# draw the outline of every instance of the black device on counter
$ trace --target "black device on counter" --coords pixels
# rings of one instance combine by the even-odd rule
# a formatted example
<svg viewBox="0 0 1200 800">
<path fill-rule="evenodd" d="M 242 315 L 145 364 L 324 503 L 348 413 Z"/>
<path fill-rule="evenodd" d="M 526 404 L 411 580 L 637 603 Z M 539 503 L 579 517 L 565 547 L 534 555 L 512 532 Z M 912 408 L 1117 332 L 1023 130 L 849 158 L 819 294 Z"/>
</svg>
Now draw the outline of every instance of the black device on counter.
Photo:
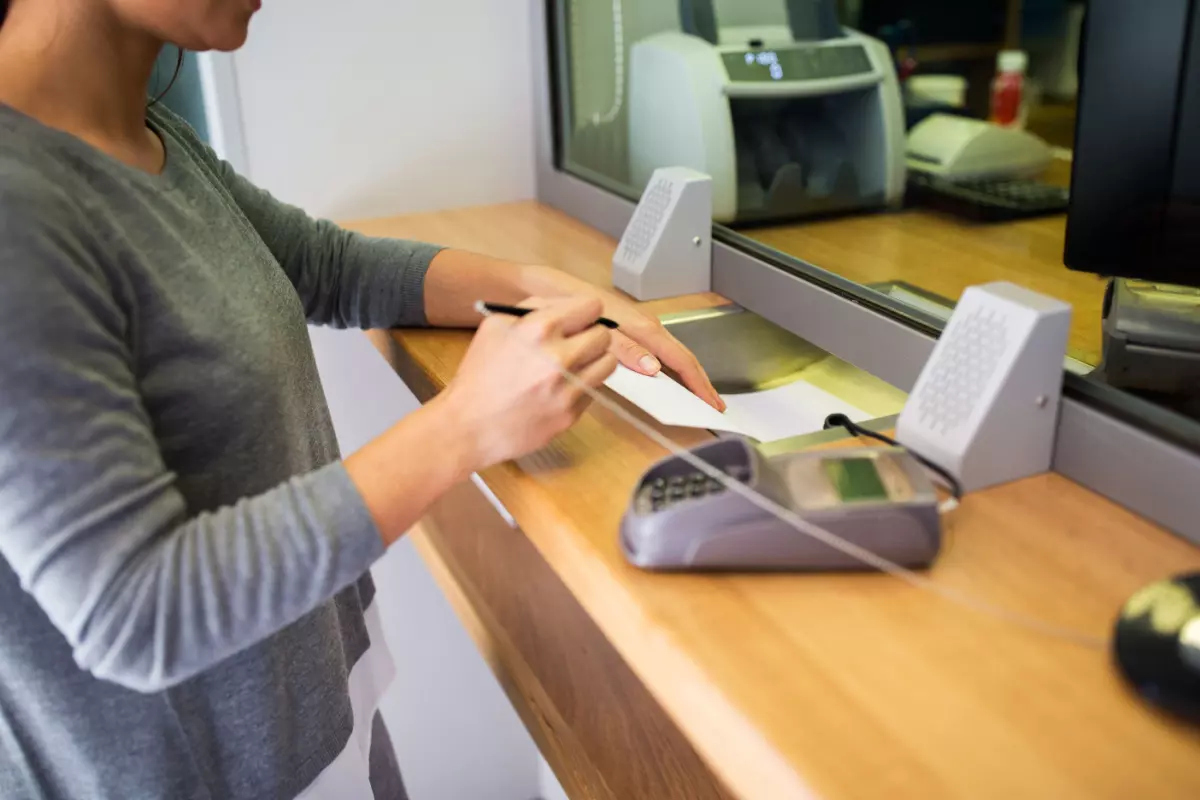
<svg viewBox="0 0 1200 800">
<path fill-rule="evenodd" d="M 1076 138 L 1073 151 L 1071 204 L 1067 223 L 1064 259 L 1070 269 L 1123 278 L 1190 286 L 1200 285 L 1200 3 L 1195 0 L 1157 0 L 1150 4 L 1113 0 L 1093 0 L 1088 5 L 1081 44 Z"/>
<path fill-rule="evenodd" d="M 1079 66 L 1080 89 L 1064 260 L 1069 269 L 1097 274 L 1114 280 L 1104 307 L 1102 361 L 1092 378 L 1124 389 L 1161 395 L 1156 400 L 1181 407 L 1200 395 L 1200 130 L 1200 2 L 1196 0 L 1163 0 L 1149 4 L 1133 4 L 1120 0 L 1092 0 L 1085 17 Z"/>
<path fill-rule="evenodd" d="M 976 178 L 951 180 L 910 170 L 907 181 L 907 201 L 979 222 L 998 222 L 1065 212 L 1069 204 L 1069 189 L 1032 180 L 1004 178 Z"/>
<path fill-rule="evenodd" d="M 1200 573 L 1192 573 L 1153 584 L 1139 591 L 1124 606 L 1115 626 L 1113 642 L 1114 657 L 1126 678 L 1146 699 L 1171 713 L 1200 724 Z"/>
<path fill-rule="evenodd" d="M 1200 320 L 1195 319 L 1200 281 L 1200 65 L 1200 0 L 1156 0 L 1152 3 L 1131 3 L 1126 0 L 1090 0 L 1084 24 L 1079 65 L 1080 91 L 1064 259 L 1069 268 L 1110 277 L 1116 281 L 1105 307 L 1103 361 L 1095 375 L 1129 389 L 1200 388 Z M 1133 595 L 1117 622 L 1113 645 L 1117 666 L 1146 700 L 1200 722 L 1200 574 L 1157 583 Z"/>
</svg>

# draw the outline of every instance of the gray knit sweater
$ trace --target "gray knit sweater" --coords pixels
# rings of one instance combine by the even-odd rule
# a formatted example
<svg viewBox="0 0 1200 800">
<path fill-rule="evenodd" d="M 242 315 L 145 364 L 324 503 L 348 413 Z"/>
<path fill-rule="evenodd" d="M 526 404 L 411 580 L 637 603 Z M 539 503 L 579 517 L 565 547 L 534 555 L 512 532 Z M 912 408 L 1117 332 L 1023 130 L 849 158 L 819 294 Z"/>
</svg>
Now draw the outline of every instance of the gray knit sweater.
<svg viewBox="0 0 1200 800">
<path fill-rule="evenodd" d="M 98 800 L 402 796 L 399 773 L 375 708 L 390 667 L 369 607 L 375 591 L 366 570 L 383 551 L 379 535 L 340 461 L 305 324 L 381 327 L 424 324 L 423 279 L 435 247 L 356 236 L 276 201 L 222 164 L 176 116 L 152 109 L 148 120 L 167 146 L 165 171 L 156 177 L 128 167 L 74 138 L 0 104 L 0 797 Z"/>
</svg>

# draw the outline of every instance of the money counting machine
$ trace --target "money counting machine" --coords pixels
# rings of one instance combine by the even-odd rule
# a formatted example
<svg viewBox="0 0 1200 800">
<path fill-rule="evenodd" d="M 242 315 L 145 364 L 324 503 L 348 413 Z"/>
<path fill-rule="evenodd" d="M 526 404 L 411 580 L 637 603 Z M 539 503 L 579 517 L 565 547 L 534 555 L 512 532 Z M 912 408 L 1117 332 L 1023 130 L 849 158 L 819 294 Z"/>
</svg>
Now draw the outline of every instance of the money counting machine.
<svg viewBox="0 0 1200 800">
<path fill-rule="evenodd" d="M 684 166 L 709 174 L 713 180 L 713 218 L 720 222 L 753 222 L 898 204 L 903 196 L 905 135 L 901 97 L 892 58 L 884 43 L 838 25 L 833 0 L 680 0 L 678 29 L 657 33 L 632 45 L 629 66 L 629 137 L 631 174 L 636 186 L 644 188 L 657 167 Z"/>
</svg>

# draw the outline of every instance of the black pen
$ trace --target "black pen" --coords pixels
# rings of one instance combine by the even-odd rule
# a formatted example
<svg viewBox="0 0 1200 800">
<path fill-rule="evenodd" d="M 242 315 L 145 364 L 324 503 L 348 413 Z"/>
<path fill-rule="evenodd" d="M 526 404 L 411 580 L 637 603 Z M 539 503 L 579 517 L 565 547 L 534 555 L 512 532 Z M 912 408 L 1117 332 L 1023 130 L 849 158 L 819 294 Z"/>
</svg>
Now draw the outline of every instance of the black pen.
<svg viewBox="0 0 1200 800">
<path fill-rule="evenodd" d="M 476 309 L 482 314 L 491 313 L 496 313 L 519 317 L 523 317 L 536 309 L 479 301 L 476 305 Z M 610 329 L 618 329 L 618 323 L 605 317 L 601 317 L 596 320 L 596 323 Z"/>
</svg>

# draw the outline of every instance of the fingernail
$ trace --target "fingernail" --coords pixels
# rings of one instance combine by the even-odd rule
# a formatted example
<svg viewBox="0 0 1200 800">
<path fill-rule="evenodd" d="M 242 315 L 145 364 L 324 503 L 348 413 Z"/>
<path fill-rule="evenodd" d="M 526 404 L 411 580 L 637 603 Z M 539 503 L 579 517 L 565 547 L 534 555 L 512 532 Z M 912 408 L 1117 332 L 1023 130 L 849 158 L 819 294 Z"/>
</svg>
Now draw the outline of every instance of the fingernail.
<svg viewBox="0 0 1200 800">
<path fill-rule="evenodd" d="M 638 363 L 641 369 L 647 373 L 654 374 L 661 370 L 661 364 L 653 355 L 647 354 L 640 359 Z"/>
</svg>

